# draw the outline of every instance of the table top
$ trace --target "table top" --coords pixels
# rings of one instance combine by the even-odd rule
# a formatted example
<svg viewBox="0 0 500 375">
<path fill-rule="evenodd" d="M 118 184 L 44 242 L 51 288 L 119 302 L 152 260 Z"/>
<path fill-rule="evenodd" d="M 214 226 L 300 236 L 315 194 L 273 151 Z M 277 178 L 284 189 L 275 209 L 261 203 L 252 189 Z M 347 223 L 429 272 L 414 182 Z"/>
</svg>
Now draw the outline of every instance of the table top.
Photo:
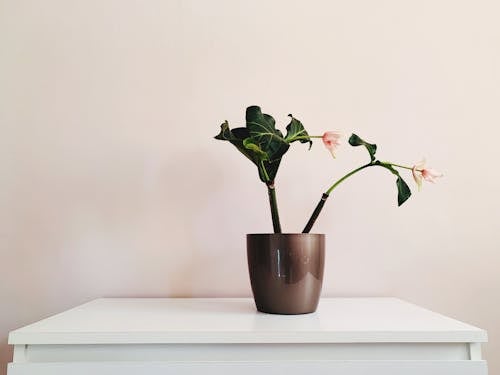
<svg viewBox="0 0 500 375">
<path fill-rule="evenodd" d="M 313 314 L 299 315 L 274 315 L 257 312 L 253 300 L 248 298 L 101 298 L 11 332 L 9 336 L 9 344 L 115 344 L 204 343 L 383 343 L 398 342 L 402 343 L 435 342 L 487 342 L 487 333 L 483 330 L 395 298 L 322 298 L 317 311 Z"/>
</svg>

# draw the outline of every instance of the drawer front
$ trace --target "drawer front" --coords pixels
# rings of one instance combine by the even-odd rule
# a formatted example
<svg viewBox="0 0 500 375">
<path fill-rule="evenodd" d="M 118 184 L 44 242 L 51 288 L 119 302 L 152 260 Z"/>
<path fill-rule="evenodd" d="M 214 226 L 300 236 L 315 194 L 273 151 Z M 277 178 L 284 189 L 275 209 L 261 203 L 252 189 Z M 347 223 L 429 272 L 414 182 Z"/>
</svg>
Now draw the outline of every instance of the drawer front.
<svg viewBox="0 0 500 375">
<path fill-rule="evenodd" d="M 146 375 L 216 375 L 236 373 L 240 375 L 286 375 L 302 375 L 314 371 L 314 375 L 411 375 L 487 375 L 487 366 L 485 361 L 465 361 L 287 361 L 265 362 L 99 362 L 33 363 L 21 363 L 9 364 L 8 375 Z"/>
</svg>

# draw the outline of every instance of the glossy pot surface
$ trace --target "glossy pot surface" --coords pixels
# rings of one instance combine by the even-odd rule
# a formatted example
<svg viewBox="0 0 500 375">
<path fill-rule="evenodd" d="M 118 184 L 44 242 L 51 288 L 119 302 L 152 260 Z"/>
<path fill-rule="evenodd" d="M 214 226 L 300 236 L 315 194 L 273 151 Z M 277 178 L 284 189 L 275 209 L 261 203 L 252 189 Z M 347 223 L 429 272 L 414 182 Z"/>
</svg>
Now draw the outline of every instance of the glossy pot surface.
<svg viewBox="0 0 500 375">
<path fill-rule="evenodd" d="M 257 309 L 262 312 L 278 314 L 302 314 L 314 312 L 318 304 L 322 286 L 324 267 L 325 234 L 247 234 L 247 256 L 251 285 Z"/>
</svg>

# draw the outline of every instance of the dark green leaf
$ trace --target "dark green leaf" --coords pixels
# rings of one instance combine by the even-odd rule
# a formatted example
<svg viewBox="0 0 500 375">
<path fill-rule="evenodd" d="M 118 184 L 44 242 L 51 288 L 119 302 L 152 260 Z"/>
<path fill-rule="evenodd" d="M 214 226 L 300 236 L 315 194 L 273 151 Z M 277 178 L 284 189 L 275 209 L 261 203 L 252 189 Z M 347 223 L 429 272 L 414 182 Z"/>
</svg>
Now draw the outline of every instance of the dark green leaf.
<svg viewBox="0 0 500 375">
<path fill-rule="evenodd" d="M 262 113 L 260 107 L 256 106 L 247 107 L 246 114 L 246 128 L 249 132 L 249 142 L 258 146 L 268 157 L 259 167 L 259 173 L 261 177 L 267 173 L 269 180 L 273 181 L 276 175 L 283 155 L 287 152 L 289 145 L 285 140 L 281 131 L 275 128 L 275 121 L 272 116 Z"/>
<path fill-rule="evenodd" d="M 227 121 L 223 122 L 225 123 L 222 123 L 220 127 L 221 127 L 220 133 L 214 137 L 215 139 L 222 140 L 230 140 L 235 137 L 234 136 L 231 131 L 229 127 L 229 125 Z"/>
<path fill-rule="evenodd" d="M 398 192 L 398 206 L 401 206 L 411 195 L 411 191 L 409 187 L 405 181 L 399 176 L 396 181 Z"/>
<path fill-rule="evenodd" d="M 236 128 L 232 129 L 232 132 L 237 139 L 243 140 L 251 136 L 247 128 L 241 127 L 238 128 Z"/>
<path fill-rule="evenodd" d="M 397 177 L 396 183 L 398 191 L 398 206 L 401 206 L 411 195 L 411 191 L 409 187 L 405 181 L 404 181 L 400 175 L 398 170 L 395 169 L 392 165 L 378 161 L 377 160 L 374 164 L 382 167 L 388 170 Z"/>
<path fill-rule="evenodd" d="M 270 161 L 264 161 L 263 164 L 266 171 L 269 177 L 270 181 L 274 180 L 276 176 L 281 162 L 281 158 Z"/>
<path fill-rule="evenodd" d="M 374 164 L 378 165 L 385 168 L 390 171 L 390 172 L 398 177 L 400 177 L 398 170 L 397 170 L 391 165 L 383 162 L 377 161 Z"/>
<path fill-rule="evenodd" d="M 246 124 L 249 131 L 252 143 L 257 144 L 269 157 L 269 161 L 275 161 L 281 158 L 288 149 L 290 145 L 284 140 L 283 135 L 279 130 L 275 128 L 275 121 L 272 116 L 262 113 L 260 107 L 256 106 L 247 107 L 246 116 Z"/>
<path fill-rule="evenodd" d="M 285 139 L 289 144 L 295 141 L 299 141 L 301 143 L 309 143 L 309 150 L 312 146 L 312 140 L 306 137 L 310 137 L 309 136 L 302 123 L 298 120 L 293 117 L 292 114 L 288 114 L 291 119 L 290 124 L 286 126 L 287 132 Z"/>
<path fill-rule="evenodd" d="M 371 144 L 365 141 L 355 134 L 353 133 L 349 139 L 349 144 L 356 147 L 357 146 L 365 146 L 370 155 L 371 161 L 375 161 L 375 154 L 377 150 L 377 148 L 376 144 Z"/>
<path fill-rule="evenodd" d="M 235 128 L 231 130 L 227 121 L 222 124 L 220 133 L 215 138 L 221 140 L 229 141 L 242 153 L 257 166 L 260 179 L 266 183 L 274 180 L 278 171 L 282 156 L 286 153 L 290 146 L 289 143 L 297 140 L 303 143 L 310 142 L 306 139 L 293 139 L 292 137 L 308 136 L 300 121 L 293 118 L 287 128 L 287 139 L 285 139 L 281 131 L 275 128 L 275 121 L 273 117 L 267 114 L 262 113 L 260 107 L 256 106 L 247 107 L 246 114 L 246 127 Z"/>
<path fill-rule="evenodd" d="M 243 144 L 246 140 L 249 145 L 249 131 L 245 128 L 236 128 L 231 130 L 227 121 L 225 121 L 221 126 L 221 131 L 214 139 L 229 141 L 232 144 L 244 155 L 256 165 L 258 169 L 260 178 L 263 182 L 267 182 L 267 172 L 263 172 L 264 165 L 262 160 L 268 159 L 267 155 L 264 155 L 263 151 L 256 145 L 247 147 Z"/>
</svg>

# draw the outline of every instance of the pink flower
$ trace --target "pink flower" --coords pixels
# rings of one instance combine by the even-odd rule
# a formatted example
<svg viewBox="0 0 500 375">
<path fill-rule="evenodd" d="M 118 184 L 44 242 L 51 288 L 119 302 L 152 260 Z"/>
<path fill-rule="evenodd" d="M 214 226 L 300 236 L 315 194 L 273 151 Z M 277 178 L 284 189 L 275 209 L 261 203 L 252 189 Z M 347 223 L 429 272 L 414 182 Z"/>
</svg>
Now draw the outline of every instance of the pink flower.
<svg viewBox="0 0 500 375">
<path fill-rule="evenodd" d="M 332 131 L 328 131 L 323 134 L 322 139 L 323 142 L 325 146 L 330 152 L 335 159 L 335 151 L 336 149 L 340 144 L 339 140 L 341 136 L 342 135 L 338 132 Z"/>
<path fill-rule="evenodd" d="M 425 164 L 426 162 L 424 158 L 423 160 L 419 162 L 412 167 L 412 171 L 413 177 L 420 191 L 422 184 L 422 179 L 426 180 L 426 181 L 434 183 L 436 178 L 444 176 L 443 174 L 433 169 L 429 168 L 425 168 Z"/>
</svg>

